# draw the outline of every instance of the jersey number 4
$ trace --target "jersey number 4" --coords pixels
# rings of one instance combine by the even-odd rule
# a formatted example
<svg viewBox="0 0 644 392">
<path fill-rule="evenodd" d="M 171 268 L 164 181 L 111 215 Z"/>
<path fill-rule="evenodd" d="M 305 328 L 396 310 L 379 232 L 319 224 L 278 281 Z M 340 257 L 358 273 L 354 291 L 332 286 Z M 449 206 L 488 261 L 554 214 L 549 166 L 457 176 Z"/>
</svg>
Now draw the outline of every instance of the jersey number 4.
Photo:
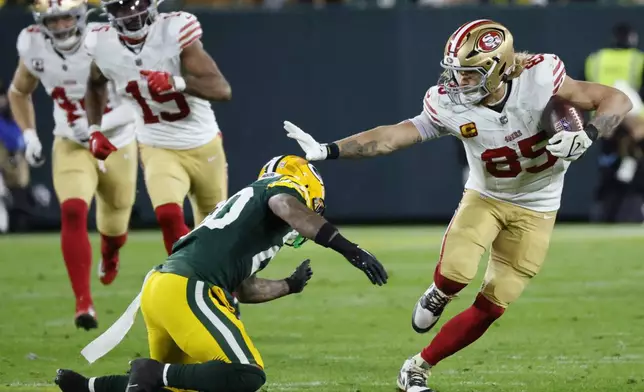
<svg viewBox="0 0 644 392">
<path fill-rule="evenodd" d="M 156 102 L 161 104 L 174 101 L 179 111 L 174 113 L 165 112 L 165 111 L 159 113 L 159 115 L 155 115 L 143 96 L 142 97 L 138 82 L 134 81 L 130 81 L 127 85 L 125 91 L 131 95 L 136 100 L 142 111 L 143 115 L 144 124 L 155 124 L 160 122 L 160 118 L 165 121 L 169 122 L 173 122 L 181 120 L 187 117 L 190 113 L 190 108 L 184 95 L 178 92 L 174 92 L 163 94 L 150 93 L 151 98 Z"/>
<path fill-rule="evenodd" d="M 51 93 L 51 98 L 56 102 L 58 106 L 66 112 L 67 121 L 70 126 L 74 125 L 74 122 L 82 117 L 77 114 L 78 107 L 77 103 L 70 99 L 68 97 L 64 88 L 62 87 L 55 87 Z M 84 99 L 79 99 L 81 100 L 77 101 L 83 112 L 85 109 Z M 108 106 L 105 107 L 104 114 L 109 113 L 112 109 Z"/>
<path fill-rule="evenodd" d="M 547 160 L 541 164 L 528 167 L 524 169 L 522 168 L 517 151 L 507 146 L 499 148 L 486 150 L 481 154 L 481 158 L 486 164 L 487 171 L 493 176 L 499 178 L 512 178 L 516 177 L 524 170 L 529 173 L 539 173 L 553 166 L 557 160 L 544 146 L 540 148 L 535 148 L 538 144 L 547 140 L 547 135 L 544 131 L 522 140 L 517 143 L 521 154 L 525 158 L 533 159 L 537 158 L 545 154 Z"/>
</svg>

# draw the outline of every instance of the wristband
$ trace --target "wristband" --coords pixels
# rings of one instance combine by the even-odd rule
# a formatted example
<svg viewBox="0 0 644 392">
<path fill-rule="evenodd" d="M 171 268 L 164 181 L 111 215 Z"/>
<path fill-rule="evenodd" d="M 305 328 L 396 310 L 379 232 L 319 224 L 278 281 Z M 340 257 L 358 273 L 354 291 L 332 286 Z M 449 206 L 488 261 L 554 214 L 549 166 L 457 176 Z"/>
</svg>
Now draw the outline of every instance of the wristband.
<svg viewBox="0 0 644 392">
<path fill-rule="evenodd" d="M 288 293 L 290 294 L 296 292 L 294 289 L 295 289 L 295 284 L 294 280 L 290 277 L 286 278 L 284 280 L 287 284 L 289 292 Z"/>
<path fill-rule="evenodd" d="M 88 129 L 90 135 L 96 132 L 100 132 L 101 130 L 100 125 L 93 124 L 89 126 Z"/>
<path fill-rule="evenodd" d="M 588 124 L 585 128 L 584 130 L 589 138 L 594 142 L 598 138 L 599 132 L 596 126 L 592 124 Z"/>
<path fill-rule="evenodd" d="M 186 86 L 186 82 L 184 78 L 180 76 L 173 76 L 173 82 L 175 91 L 181 92 L 185 90 L 187 85 Z"/>
<path fill-rule="evenodd" d="M 335 143 L 331 143 L 325 145 L 327 151 L 327 155 L 326 159 L 335 159 L 339 158 L 340 153 L 339 146 Z"/>
<path fill-rule="evenodd" d="M 334 250 L 344 255 L 345 254 L 350 253 L 356 250 L 357 245 L 349 241 L 339 233 L 338 229 L 327 221 L 319 230 L 313 241 L 320 245 Z"/>
</svg>

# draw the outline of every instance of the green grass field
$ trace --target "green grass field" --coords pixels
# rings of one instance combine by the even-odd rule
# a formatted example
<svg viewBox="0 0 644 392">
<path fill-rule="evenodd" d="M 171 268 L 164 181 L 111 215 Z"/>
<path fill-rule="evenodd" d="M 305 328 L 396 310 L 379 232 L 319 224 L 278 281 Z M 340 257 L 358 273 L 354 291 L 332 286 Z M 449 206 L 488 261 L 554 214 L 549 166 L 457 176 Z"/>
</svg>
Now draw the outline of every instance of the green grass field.
<svg viewBox="0 0 644 392">
<path fill-rule="evenodd" d="M 522 296 L 482 339 L 438 366 L 429 382 L 440 392 L 492 391 L 497 392 L 537 392 L 644 391 L 644 227 L 557 226 L 556 230 L 546 266 Z M 242 306 L 242 319 L 265 361 L 268 380 L 264 391 L 318 391 L 339 392 L 394 391 L 397 372 L 406 357 L 419 351 L 435 334 L 416 335 L 410 327 L 410 312 L 418 297 L 430 283 L 442 236 L 443 227 L 345 228 L 344 234 L 374 252 L 389 270 L 390 283 L 384 287 L 372 287 L 365 276 L 335 253 L 311 243 L 298 251 L 284 249 L 261 275 L 270 278 L 285 277 L 304 258 L 311 257 L 315 275 L 303 293 L 267 304 Z M 146 272 L 165 257 L 159 232 L 135 232 L 122 252 L 120 275 L 112 285 L 104 288 L 93 275 L 93 291 L 99 317 L 99 331 L 87 332 L 73 328 L 74 304 L 56 235 L 0 236 L 0 391 L 58 391 L 52 382 L 57 367 L 71 368 L 90 376 L 125 372 L 129 360 L 147 353 L 144 325 L 140 316 L 131 332 L 116 349 L 90 367 L 79 354 L 81 348 L 111 324 L 137 293 Z M 471 305 L 486 263 L 482 263 L 477 280 L 446 310 L 443 321 Z M 93 235 L 94 253 L 98 258 L 98 238 Z"/>
</svg>

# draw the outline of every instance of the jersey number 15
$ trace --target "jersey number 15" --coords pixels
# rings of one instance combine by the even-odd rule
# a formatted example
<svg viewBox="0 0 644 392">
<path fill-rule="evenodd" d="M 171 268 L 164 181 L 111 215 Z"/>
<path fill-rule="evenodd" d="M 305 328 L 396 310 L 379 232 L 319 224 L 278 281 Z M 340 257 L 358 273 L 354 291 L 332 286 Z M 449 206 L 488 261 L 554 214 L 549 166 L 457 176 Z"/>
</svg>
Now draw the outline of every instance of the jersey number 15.
<svg viewBox="0 0 644 392">
<path fill-rule="evenodd" d="M 178 92 L 172 92 L 164 94 L 157 94 L 150 91 L 151 98 L 156 102 L 161 104 L 174 101 L 179 111 L 172 113 L 163 111 L 158 114 L 160 115 L 155 115 L 143 96 L 142 95 L 137 81 L 130 81 L 124 90 L 131 95 L 136 100 L 142 111 L 143 115 L 144 124 L 155 124 L 160 122 L 160 118 L 167 122 L 173 122 L 181 120 L 187 117 L 190 113 L 190 108 L 184 95 Z"/>
</svg>

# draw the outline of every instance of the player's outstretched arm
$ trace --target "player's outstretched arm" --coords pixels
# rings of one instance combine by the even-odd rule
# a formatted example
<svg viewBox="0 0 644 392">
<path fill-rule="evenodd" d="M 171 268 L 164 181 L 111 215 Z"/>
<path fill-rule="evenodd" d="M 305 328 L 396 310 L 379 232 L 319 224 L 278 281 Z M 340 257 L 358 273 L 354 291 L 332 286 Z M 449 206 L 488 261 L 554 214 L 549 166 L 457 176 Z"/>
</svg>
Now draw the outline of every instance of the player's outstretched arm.
<svg viewBox="0 0 644 392">
<path fill-rule="evenodd" d="M 632 108 L 632 104 L 628 96 L 619 90 L 612 87 L 590 82 L 578 81 L 567 76 L 556 94 L 570 101 L 582 110 L 596 110 L 596 116 L 588 123 L 586 131 L 591 140 L 601 137 L 609 136 L 613 131 L 624 119 L 626 115 Z"/>
<path fill-rule="evenodd" d="M 422 142 L 423 138 L 418 129 L 411 121 L 407 120 L 394 125 L 380 126 L 348 137 L 329 144 L 320 144 L 311 136 L 292 123 L 285 121 L 284 126 L 288 137 L 296 140 L 300 146 L 306 153 L 307 160 L 317 160 L 343 158 L 357 158 L 370 157 L 387 154 Z"/>
<path fill-rule="evenodd" d="M 310 264 L 310 260 L 308 259 L 303 261 L 289 277 L 281 280 L 272 280 L 259 278 L 254 275 L 246 279 L 237 289 L 237 298 L 242 303 L 261 303 L 266 302 L 291 294 L 302 292 L 313 273 Z"/>
<path fill-rule="evenodd" d="M 217 101 L 226 101 L 231 99 L 232 95 L 231 86 L 225 78 L 212 58 L 204 49 L 201 40 L 196 40 L 184 48 L 181 54 L 182 74 L 185 84 L 185 93 L 208 100 Z"/>
<path fill-rule="evenodd" d="M 28 163 L 35 168 L 45 163 L 42 154 L 42 146 L 37 135 L 35 128 L 35 113 L 32 99 L 32 95 L 39 83 L 39 79 L 30 72 L 25 65 L 22 60 L 20 60 L 9 89 L 8 98 L 12 114 L 17 124 L 22 131 L 25 143 L 25 157 Z"/>
<path fill-rule="evenodd" d="M 348 240 L 340 234 L 339 230 L 321 216 L 311 210 L 295 197 L 289 194 L 283 193 L 272 196 L 269 200 L 268 204 L 273 213 L 282 219 L 301 235 L 314 241 L 319 245 L 330 248 L 341 254 L 353 265 L 364 272 L 373 284 L 383 285 L 387 282 L 388 276 L 384 268 L 374 256 Z"/>
</svg>

